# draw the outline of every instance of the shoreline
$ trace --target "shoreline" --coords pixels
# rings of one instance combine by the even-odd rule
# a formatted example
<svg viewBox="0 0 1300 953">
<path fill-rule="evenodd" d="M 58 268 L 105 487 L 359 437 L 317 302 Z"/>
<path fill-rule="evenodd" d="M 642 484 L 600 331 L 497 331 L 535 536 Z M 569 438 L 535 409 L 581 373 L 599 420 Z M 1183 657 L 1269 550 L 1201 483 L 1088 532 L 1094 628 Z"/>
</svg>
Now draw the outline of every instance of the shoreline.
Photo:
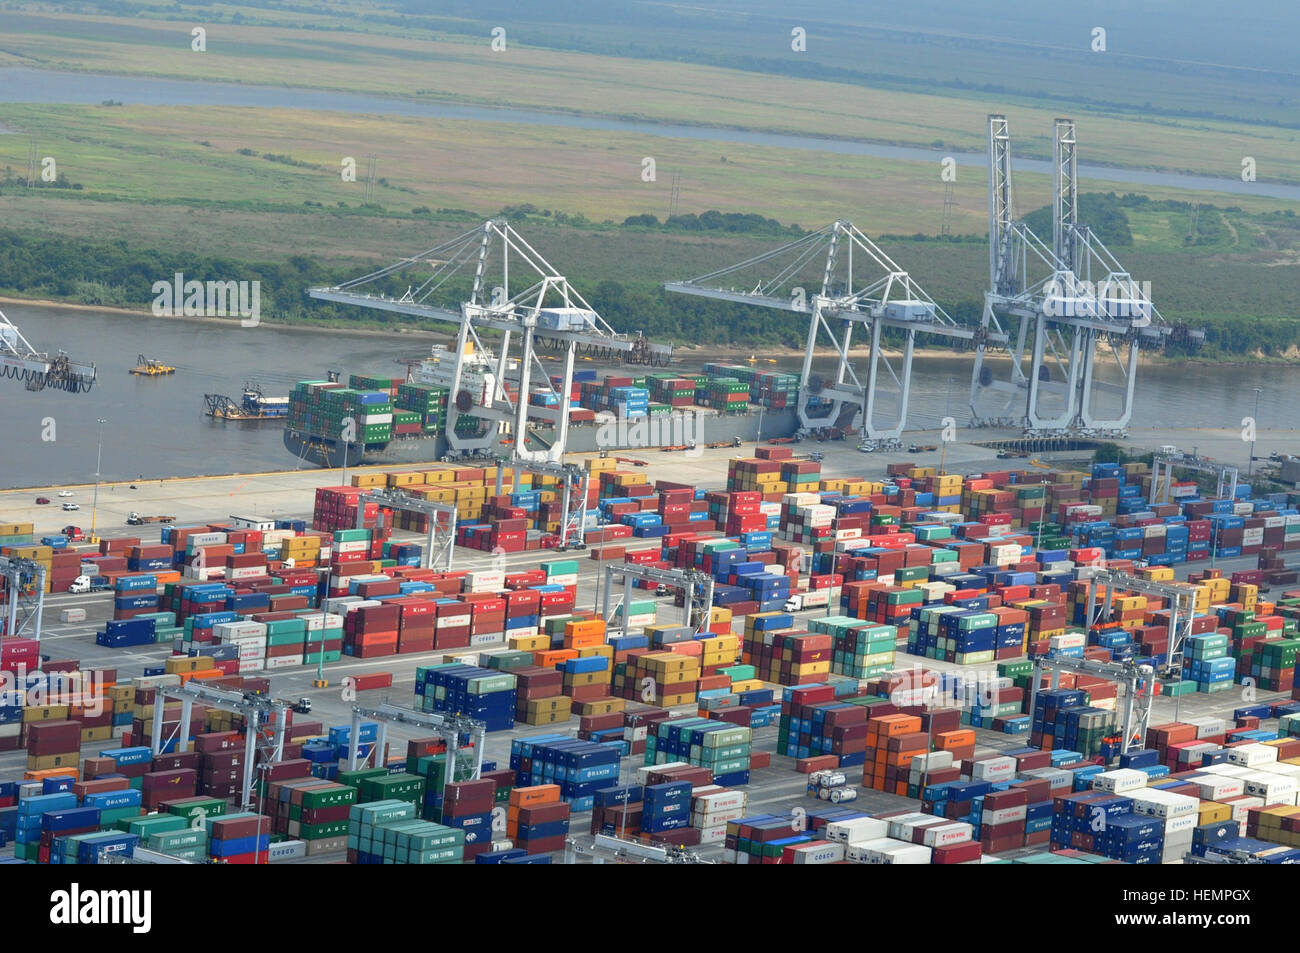
<svg viewBox="0 0 1300 953">
<path fill-rule="evenodd" d="M 187 315 L 155 315 L 147 309 L 136 309 L 104 305 L 91 305 L 59 301 L 55 299 L 32 299 L 0 295 L 0 308 L 11 305 L 23 305 L 48 309 L 63 309 L 77 311 L 98 312 L 125 317 L 138 317 L 186 323 L 213 323 L 235 327 L 241 327 L 241 318 L 211 317 Z M 381 337 L 408 338 L 414 334 L 442 335 L 449 338 L 453 336 L 440 331 L 418 328 L 381 329 L 368 327 L 342 328 L 329 325 L 304 322 L 285 323 L 262 319 L 258 326 L 277 330 Z"/>
<path fill-rule="evenodd" d="M 145 474 L 143 478 L 107 477 L 100 482 L 100 508 L 123 505 L 132 510 L 147 502 L 149 489 L 175 489 L 186 485 L 200 487 L 220 481 L 236 481 L 236 491 L 241 491 L 251 482 L 307 480 L 315 485 L 332 485 L 330 474 L 341 474 L 343 469 L 310 465 L 292 469 L 274 464 L 265 468 L 203 473 Z M 1242 446 L 1238 429 L 1206 427 L 1133 428 L 1127 441 L 1115 441 L 1128 453 L 1144 453 L 1171 442 L 1183 447 L 1196 446 L 1212 459 L 1230 462 L 1233 452 Z M 37 506 L 18 497 L 66 489 L 81 493 L 90 492 L 95 484 L 87 481 L 42 483 L 0 487 L 0 509 L 29 512 L 38 517 L 59 513 L 57 519 L 76 521 L 78 517 L 60 512 L 55 499 L 49 507 Z M 1256 468 L 1257 480 L 1263 481 L 1261 468 L 1269 465 L 1268 451 L 1289 452 L 1300 427 L 1260 428 L 1258 454 L 1264 458 Z M 918 461 L 904 452 L 878 454 L 869 459 L 845 450 L 850 444 L 804 443 L 821 451 L 843 452 L 853 462 L 852 471 L 864 473 L 881 469 L 885 461 Z M 993 429 L 961 432 L 966 435 L 952 447 L 975 448 L 987 442 L 1018 437 L 1016 431 Z M 402 471 L 425 468 L 433 463 L 429 461 L 362 464 L 347 467 L 348 472 L 377 471 Z M 936 429 L 907 430 L 907 439 L 919 442 L 938 441 L 941 432 Z M 651 448 L 628 452 L 653 462 L 667 457 Z M 126 499 L 115 495 L 135 483 L 139 488 L 139 495 Z M 704 452 L 729 456 L 734 452 L 729 448 Z M 89 511 L 89 504 L 80 498 L 82 520 Z M 594 455 L 597 451 L 574 451 L 575 458 Z M 979 454 L 989 462 L 994 462 L 992 449 Z M 1071 453 L 1062 451 L 1050 456 L 1068 459 Z M 743 448 L 766 445 L 745 441 Z"/>
<path fill-rule="evenodd" d="M 150 310 L 104 305 L 91 305 L 44 298 L 28 298 L 0 295 L 0 306 L 21 305 L 41 308 L 104 313 L 125 317 L 140 317 L 189 323 L 215 323 L 240 327 L 240 318 L 211 317 L 178 315 L 154 315 Z M 714 358 L 748 364 L 747 357 L 755 357 L 754 366 L 758 367 L 775 358 L 793 362 L 802 358 L 804 350 L 782 346 L 674 344 L 674 357 L 680 360 L 679 354 L 697 356 L 706 361 Z M 263 319 L 259 325 L 281 331 L 349 335 L 377 338 L 407 339 L 417 335 L 426 335 L 435 340 L 449 341 L 454 339 L 452 332 L 415 327 L 405 328 L 342 327 L 305 321 L 286 323 Z M 1246 358 L 1234 360 L 1188 358 L 1179 360 L 1171 360 L 1145 352 L 1139 352 L 1139 366 L 1209 366 L 1246 367 L 1258 364 L 1285 366 L 1300 365 L 1297 359 Z M 974 352 L 931 347 L 916 347 L 914 357 L 929 360 L 970 360 Z M 849 353 L 857 359 L 870 356 L 870 348 L 853 347 Z M 1008 355 L 999 351 L 986 353 L 985 360 L 1005 362 Z M 885 349 L 883 353 L 891 358 L 901 357 L 902 350 Z"/>
</svg>

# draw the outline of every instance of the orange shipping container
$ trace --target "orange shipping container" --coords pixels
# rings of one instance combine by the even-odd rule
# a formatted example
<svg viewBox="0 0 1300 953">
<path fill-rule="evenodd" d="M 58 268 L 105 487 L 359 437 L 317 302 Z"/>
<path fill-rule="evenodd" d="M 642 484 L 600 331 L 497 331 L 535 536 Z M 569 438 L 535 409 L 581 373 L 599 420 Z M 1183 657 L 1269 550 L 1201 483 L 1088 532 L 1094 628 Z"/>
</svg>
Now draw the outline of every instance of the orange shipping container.
<svg viewBox="0 0 1300 953">
<path fill-rule="evenodd" d="M 938 733 L 935 737 L 935 749 L 939 751 L 949 751 L 955 748 L 975 744 L 976 734 L 973 729 L 959 729 Z"/>
<path fill-rule="evenodd" d="M 869 732 L 882 737 L 890 737 L 922 730 L 920 717 L 900 714 L 893 714 L 870 719 L 869 724 Z"/>
<path fill-rule="evenodd" d="M 576 649 L 568 648 L 562 649 L 540 650 L 533 653 L 534 664 L 540 667 L 552 668 L 566 660 L 579 657 Z"/>
<path fill-rule="evenodd" d="M 529 807 L 542 804 L 561 801 L 561 790 L 559 785 L 552 784 L 513 788 L 510 793 L 508 802 L 511 807 Z"/>
</svg>

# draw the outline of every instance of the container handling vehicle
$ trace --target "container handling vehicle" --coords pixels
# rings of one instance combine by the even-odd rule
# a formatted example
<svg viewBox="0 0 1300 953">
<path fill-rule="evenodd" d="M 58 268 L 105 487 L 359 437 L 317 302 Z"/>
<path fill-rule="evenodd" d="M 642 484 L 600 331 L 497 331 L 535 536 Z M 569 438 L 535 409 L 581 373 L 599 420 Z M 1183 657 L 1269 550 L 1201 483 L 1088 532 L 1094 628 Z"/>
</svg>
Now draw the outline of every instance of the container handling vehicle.
<svg viewBox="0 0 1300 953">
<path fill-rule="evenodd" d="M 142 525 L 152 523 L 169 523 L 174 522 L 176 518 L 170 515 L 158 515 L 144 516 L 136 512 L 132 511 L 128 516 L 126 521 L 127 525 Z"/>
</svg>

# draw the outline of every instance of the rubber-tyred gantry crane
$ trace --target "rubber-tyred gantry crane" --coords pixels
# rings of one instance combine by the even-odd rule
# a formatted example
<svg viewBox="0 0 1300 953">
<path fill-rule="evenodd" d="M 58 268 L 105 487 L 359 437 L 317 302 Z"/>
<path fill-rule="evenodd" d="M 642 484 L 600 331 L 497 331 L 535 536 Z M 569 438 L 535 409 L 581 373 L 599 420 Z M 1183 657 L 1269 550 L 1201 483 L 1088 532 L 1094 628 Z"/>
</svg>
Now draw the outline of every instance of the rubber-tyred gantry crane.
<svg viewBox="0 0 1300 953">
<path fill-rule="evenodd" d="M 908 273 L 850 221 L 839 220 L 787 244 L 737 264 L 685 281 L 664 284 L 669 291 L 809 315 L 809 324 L 798 404 L 800 427 L 806 433 L 826 428 L 861 429 L 867 439 L 897 439 L 906 427 L 915 335 L 925 334 L 984 345 L 1005 345 L 1008 339 L 994 319 L 983 328 L 965 328 L 945 312 Z M 821 341 L 829 341 L 838 359 L 834 378 L 823 381 L 811 371 Z M 869 337 L 870 352 L 866 374 L 860 378 L 850 357 L 855 329 L 861 327 Z M 902 357 L 890 357 L 881 345 L 885 334 L 901 339 Z"/>
<path fill-rule="evenodd" d="M 635 364 L 666 365 L 671 358 L 672 346 L 648 342 L 643 336 L 616 333 L 569 283 L 503 219 L 493 219 L 474 229 L 379 270 L 334 287 L 308 289 L 313 298 L 452 324 L 458 328 L 454 380 L 449 397 L 447 438 L 454 455 L 492 456 L 499 448 L 501 423 L 509 427 L 513 461 L 559 464 L 565 452 L 575 356 L 581 354 Z M 498 355 L 492 386 L 481 401 L 462 388 L 468 351 Z M 536 353 L 539 345 L 563 354 L 564 368 L 556 384 Z M 548 442 L 537 434 L 533 442 L 542 448 L 528 447 L 530 417 L 553 423 L 555 436 Z M 517 396 L 508 394 L 505 386 L 512 344 L 518 349 Z M 534 383 L 549 390 L 554 399 L 545 407 L 528 403 Z M 457 433 L 456 421 L 465 414 L 487 424 L 474 433 Z M 497 335 L 492 347 L 486 346 L 481 334 L 487 330 Z M 517 275 L 514 287 L 525 283 L 524 289 L 512 292 L 512 267 Z M 458 309 L 448 303 L 460 295 L 462 302 Z"/>
<path fill-rule="evenodd" d="M 0 376 L 23 381 L 29 391 L 40 391 L 48 388 L 75 393 L 85 393 L 91 389 L 96 379 L 96 369 L 94 364 L 72 361 L 63 350 L 52 356 L 47 353 L 36 351 L 12 322 L 0 311 Z"/>
<path fill-rule="evenodd" d="M 44 565 L 33 560 L 15 556 L 0 555 L 0 636 L 17 637 L 29 637 L 39 641 L 41 637 L 46 578 L 46 569 Z"/>
</svg>

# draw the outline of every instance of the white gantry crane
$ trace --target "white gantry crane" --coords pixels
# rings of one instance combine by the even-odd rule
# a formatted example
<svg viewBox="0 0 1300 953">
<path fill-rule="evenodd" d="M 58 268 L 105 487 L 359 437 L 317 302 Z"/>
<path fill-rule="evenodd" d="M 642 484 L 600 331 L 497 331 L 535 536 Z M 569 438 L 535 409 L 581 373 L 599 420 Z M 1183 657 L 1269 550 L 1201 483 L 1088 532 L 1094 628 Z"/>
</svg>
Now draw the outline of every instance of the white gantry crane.
<svg viewBox="0 0 1300 953">
<path fill-rule="evenodd" d="M 493 457 L 503 441 L 512 443 L 512 461 L 555 464 L 562 461 L 566 445 L 575 354 L 634 364 L 666 365 L 671 358 L 672 346 L 651 343 L 642 336 L 616 333 L 569 283 L 503 219 L 493 219 L 463 234 L 379 270 L 334 287 L 309 289 L 313 298 L 446 323 L 457 327 L 456 354 L 448 404 L 447 442 L 454 457 Z M 485 391 L 467 386 L 475 372 L 468 362 L 496 352 L 496 372 Z M 540 345 L 564 355 L 559 385 L 553 383 L 536 350 Z M 517 347 L 517 396 L 507 393 L 507 371 L 514 366 L 511 347 Z M 554 424 L 550 440 L 528 429 L 530 418 Z M 531 404 L 529 398 L 535 383 L 551 396 L 546 405 Z M 478 427 L 468 432 L 455 426 L 463 415 L 479 420 Z M 511 291 L 512 267 L 519 287 L 523 290 Z M 502 441 L 502 424 L 510 434 Z M 484 332 L 495 336 L 485 343 Z"/>
<path fill-rule="evenodd" d="M 1140 342 L 1159 343 L 1173 331 L 1155 307 L 1146 286 L 1135 282 L 1087 225 L 1078 222 L 1076 134 L 1073 119 L 1056 119 L 1054 141 L 1053 232 L 1050 246 L 1014 215 L 1010 135 L 1007 117 L 995 114 L 988 117 L 989 179 L 989 281 L 982 322 L 985 329 L 1011 332 L 1010 365 L 986 361 L 984 345 L 977 346 L 969 406 L 975 426 L 1019 426 L 1034 435 L 1121 435 L 1132 414 Z M 1099 375 L 1098 361 L 1111 362 L 1116 365 L 1108 380 Z"/>
<path fill-rule="evenodd" d="M 504 469 L 509 466 L 518 471 L 553 477 L 557 480 L 556 488 L 562 508 L 556 551 L 566 551 L 570 549 L 585 550 L 584 535 L 587 525 L 587 503 L 590 474 L 585 467 L 575 463 L 552 463 L 505 459 L 499 461 L 496 479 L 496 494 L 501 496 L 504 486 Z"/>
<path fill-rule="evenodd" d="M 1091 675 L 1107 679 L 1123 690 L 1120 696 L 1123 707 L 1116 710 L 1123 718 L 1121 750 L 1124 754 L 1143 749 L 1150 718 L 1156 672 L 1151 666 L 1137 664 L 1131 660 L 1123 662 L 1110 662 L 1050 655 L 1035 657 L 1031 688 L 1030 711 L 1035 709 L 1038 692 L 1043 688 L 1043 674 L 1049 675 L 1048 688 L 1055 690 L 1059 687 L 1060 672 Z"/>
<path fill-rule="evenodd" d="M 379 488 L 363 494 L 358 499 L 356 529 L 365 528 L 365 503 L 374 503 L 381 510 L 411 513 L 427 517 L 427 541 L 421 557 L 422 568 L 435 568 L 439 563 L 446 572 L 452 571 L 453 555 L 456 535 L 458 511 L 454 505 L 425 500 L 410 495 L 397 488 Z"/>
<path fill-rule="evenodd" d="M 1086 612 L 1086 627 L 1111 621 L 1114 595 L 1119 590 L 1153 596 L 1167 601 L 1169 646 L 1162 675 L 1177 675 L 1181 673 L 1185 641 L 1191 636 L 1196 594 L 1195 588 L 1187 584 L 1174 582 L 1169 583 L 1138 577 L 1126 572 L 1081 566 L 1079 574 L 1080 581 L 1087 581 Z"/>
<path fill-rule="evenodd" d="M 663 285 L 670 291 L 810 315 L 798 406 L 799 425 L 805 433 L 829 429 L 860 430 L 867 439 L 896 440 L 906 427 L 915 336 L 920 333 L 988 346 L 1006 345 L 1008 339 L 994 319 L 980 328 L 965 328 L 946 313 L 911 276 L 851 222 L 840 220 L 766 253 L 700 277 Z M 834 376 L 826 381 L 812 373 L 814 357 L 823 338 L 833 346 L 838 363 Z M 861 326 L 868 337 L 870 351 L 865 377 L 859 377 L 850 355 L 855 329 Z M 901 356 L 886 355 L 882 342 L 901 347 Z"/>
<path fill-rule="evenodd" d="M 1218 480 L 1214 499 L 1230 499 L 1235 500 L 1239 477 L 1239 469 L 1233 465 L 1219 463 L 1191 453 L 1159 453 L 1153 456 L 1151 481 L 1148 502 L 1152 504 L 1175 501 L 1172 494 L 1172 488 L 1175 468 L 1213 475 Z"/>
<path fill-rule="evenodd" d="M 255 773 L 259 766 L 277 763 L 282 760 L 289 723 L 288 714 L 290 703 L 249 692 L 214 688 L 191 681 L 179 687 L 157 687 L 150 740 L 151 753 L 158 757 L 175 738 L 175 752 L 184 753 L 188 747 L 188 734 L 194 702 L 241 715 L 244 719 L 244 733 L 245 743 L 239 801 L 241 810 L 248 811 L 253 803 Z M 165 722 L 165 702 L 170 699 L 182 702 L 180 715 L 169 735 Z"/>
<path fill-rule="evenodd" d="M 0 555 L 0 636 L 13 637 L 28 637 L 39 641 L 41 637 L 46 579 L 46 567 L 39 562 L 21 557 Z"/>
<path fill-rule="evenodd" d="M 72 361 L 65 352 L 60 351 L 53 356 L 35 350 L 11 321 L 0 311 L 0 376 L 23 381 L 28 391 L 39 391 L 49 388 L 75 393 L 85 393 L 91 389 L 96 379 L 96 365 Z"/>
<path fill-rule="evenodd" d="M 682 625 L 693 627 L 697 633 L 705 630 L 709 622 L 709 613 L 713 603 L 714 577 L 702 572 L 672 568 L 665 569 L 643 564 L 623 563 L 603 566 L 604 582 L 600 611 L 607 624 L 607 631 L 617 631 L 621 635 L 628 635 L 627 626 L 628 609 L 632 596 L 631 590 L 633 580 L 642 580 L 683 590 L 683 614 Z M 615 580 L 622 577 L 622 599 L 617 599 L 614 590 Z"/>
</svg>

